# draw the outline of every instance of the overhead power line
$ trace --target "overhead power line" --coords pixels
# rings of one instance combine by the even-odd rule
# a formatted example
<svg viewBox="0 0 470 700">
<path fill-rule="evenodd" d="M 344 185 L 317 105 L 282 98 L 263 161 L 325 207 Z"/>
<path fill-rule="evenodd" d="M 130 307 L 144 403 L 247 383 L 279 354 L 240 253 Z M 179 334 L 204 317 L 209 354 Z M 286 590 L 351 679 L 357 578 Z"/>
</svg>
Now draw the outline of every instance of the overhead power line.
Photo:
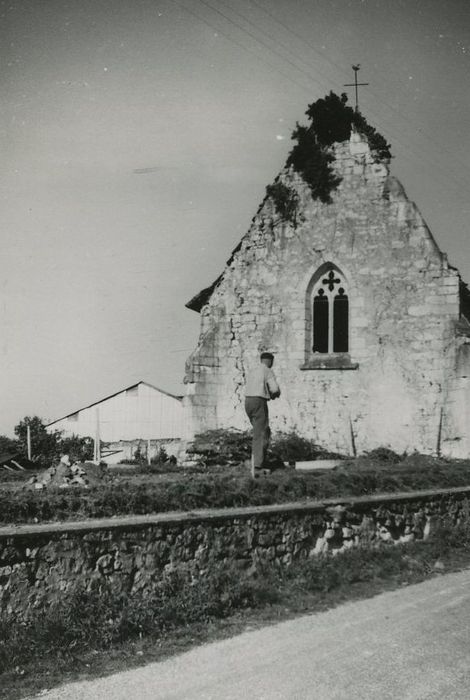
<svg viewBox="0 0 470 700">
<path fill-rule="evenodd" d="M 341 66 L 335 61 L 319 51 L 312 43 L 308 41 L 300 34 L 280 20 L 273 12 L 265 8 L 256 0 L 249 0 L 250 4 L 255 6 L 284 30 L 299 40 L 313 52 L 319 56 L 323 62 L 325 61 L 339 70 L 343 71 L 344 67 Z M 435 136 L 428 134 L 421 127 L 417 134 L 422 138 L 433 144 L 433 147 L 437 146 L 440 150 L 458 160 L 461 165 L 467 170 L 470 170 L 469 164 L 463 161 L 458 155 L 452 154 L 443 145 L 436 142 Z M 416 130 L 416 126 L 410 119 L 382 97 L 377 94 L 375 90 L 371 87 L 370 92 L 379 101 L 385 105 L 401 119 L 409 124 Z M 385 79 L 385 76 L 379 74 L 382 83 Z M 460 187 L 462 182 L 455 180 Z"/>
<path fill-rule="evenodd" d="M 462 182 L 444 168 L 440 160 L 417 150 L 413 142 L 406 139 L 403 144 L 403 133 L 400 132 L 400 137 L 394 135 L 397 123 L 392 123 L 382 115 L 373 117 L 375 110 L 371 110 L 372 114 L 371 122 L 381 129 L 388 126 L 394 142 L 403 147 L 403 153 L 399 156 L 410 159 L 409 152 L 415 153 L 415 161 L 420 160 L 427 161 L 432 167 L 431 176 L 440 179 L 436 170 L 440 170 L 443 179 L 449 187 L 449 179 L 462 191 Z M 273 48 L 264 40 L 233 19 L 206 0 L 200 0 L 200 3 L 234 27 L 240 32 L 245 34 L 252 40 L 281 60 L 286 62 L 296 71 L 313 83 L 320 87 L 318 77 L 314 78 L 312 74 L 279 52 L 277 48 Z M 182 3 L 178 3 L 181 8 L 223 36 L 229 41 L 245 51 L 247 50 L 289 80 L 294 83 L 304 91 L 311 89 L 291 76 L 267 59 L 259 56 L 258 52 L 238 41 L 229 33 L 194 11 Z M 335 67 L 343 73 L 345 68 L 322 54 L 299 34 L 285 25 L 271 12 L 262 7 L 256 0 L 249 1 L 279 25 L 286 32 L 296 37 L 312 51 L 321 57 L 322 62 L 326 62 Z M 231 9 L 231 11 L 265 37 L 274 42 L 295 57 L 295 52 L 281 43 L 275 38 L 239 12 Z M 414 123 L 376 94 L 378 103 L 387 106 L 389 110 L 397 113 L 399 117 L 411 125 L 416 130 Z M 316 76 L 321 75 L 323 80 L 328 86 L 332 81 L 324 76 L 317 67 Z M 416 137 L 428 138 L 421 131 L 417 131 Z M 306 65 L 303 59 L 296 59 L 301 61 Z M 369 91 L 374 94 L 373 90 Z"/>
<path fill-rule="evenodd" d="M 252 27 L 260 34 L 275 44 L 276 48 L 281 48 L 285 52 L 294 56 L 294 61 L 282 55 L 270 45 L 229 17 L 220 10 L 205 0 L 198 0 L 203 4 L 217 13 L 226 19 L 236 27 L 250 36 L 256 41 L 260 43 L 283 60 L 286 61 L 297 70 L 301 72 L 311 81 L 315 83 L 320 87 L 319 81 L 313 77 L 311 69 L 308 63 L 298 56 L 287 46 L 274 37 L 265 30 L 258 26 L 244 15 L 230 7 L 230 12 L 234 15 L 241 18 L 243 22 Z M 307 68 L 305 69 L 298 65 L 299 61 L 304 64 Z"/>
<path fill-rule="evenodd" d="M 432 167 L 432 177 L 438 179 L 437 169 L 441 172 L 443 181 L 445 180 L 447 187 L 450 179 L 461 192 L 462 189 L 462 181 L 455 177 L 453 173 L 449 173 L 448 169 L 444 168 L 438 156 L 429 156 L 416 149 L 415 141 L 408 140 L 408 143 L 403 144 L 402 139 L 403 134 L 401 133 L 400 137 L 394 135 L 396 126 L 396 122 L 390 122 L 385 116 L 376 114 L 375 120 L 374 118 L 375 110 L 372 110 L 372 119 L 369 119 L 377 128 L 382 129 L 388 126 L 393 137 L 393 141 L 403 146 L 403 153 L 401 157 L 405 154 L 408 160 L 410 151 L 414 153 L 416 160 L 423 160 L 428 162 Z M 271 12 L 262 7 L 256 0 L 250 0 L 251 4 L 256 6 L 264 13 L 272 19 L 285 31 L 291 34 L 300 40 L 312 51 L 320 57 L 322 62 L 326 62 L 335 67 L 340 71 L 344 73 L 344 67 L 321 53 L 311 43 L 306 40 L 298 33 L 288 27 L 282 22 Z M 416 130 L 416 127 L 411 120 L 397 110 L 373 90 L 369 90 L 377 99 L 377 103 L 387 106 L 389 111 L 395 112 L 401 119 L 409 124 Z M 258 31 L 262 32 L 265 36 L 269 36 L 273 41 L 278 42 L 279 40 L 266 33 L 265 29 L 261 30 L 253 21 L 249 20 L 239 12 L 231 10 L 242 18 Z M 422 128 L 417 131 L 416 137 L 425 139 L 432 142 L 435 146 L 435 140 L 423 133 Z M 330 86 L 332 82 L 323 76 L 321 71 L 317 67 L 316 73 L 321 75 Z M 449 151 L 441 146 L 441 150 L 449 155 Z M 288 49 L 292 56 L 297 56 L 292 49 Z M 208 6 L 210 4 L 204 0 L 199 0 Z M 212 8 L 221 15 L 222 13 L 218 9 Z M 238 25 L 237 25 L 243 31 L 247 31 Z M 296 67 L 304 73 L 304 70 Z M 250 31 L 250 36 L 254 36 Z"/>
<path fill-rule="evenodd" d="M 239 42 L 219 27 L 194 11 L 181 2 L 177 2 L 178 6 L 214 31 L 221 35 L 230 42 L 245 52 L 248 51 L 253 54 L 264 63 L 272 68 L 278 73 L 287 79 L 291 85 L 293 83 L 296 85 L 304 92 L 310 88 L 307 85 L 303 84 L 281 69 L 275 64 L 260 55 L 250 47 Z"/>
</svg>

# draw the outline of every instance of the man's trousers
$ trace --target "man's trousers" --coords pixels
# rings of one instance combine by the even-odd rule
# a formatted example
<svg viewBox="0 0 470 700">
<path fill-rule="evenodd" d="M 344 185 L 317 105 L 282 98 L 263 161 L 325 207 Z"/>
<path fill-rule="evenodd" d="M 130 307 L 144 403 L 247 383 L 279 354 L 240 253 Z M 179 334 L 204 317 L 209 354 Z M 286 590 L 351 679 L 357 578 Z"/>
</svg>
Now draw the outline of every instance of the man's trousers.
<svg viewBox="0 0 470 700">
<path fill-rule="evenodd" d="M 246 397 L 245 402 L 245 410 L 253 428 L 252 451 L 253 468 L 258 469 L 263 468 L 269 443 L 270 435 L 268 408 L 266 399 L 259 397 Z"/>
</svg>

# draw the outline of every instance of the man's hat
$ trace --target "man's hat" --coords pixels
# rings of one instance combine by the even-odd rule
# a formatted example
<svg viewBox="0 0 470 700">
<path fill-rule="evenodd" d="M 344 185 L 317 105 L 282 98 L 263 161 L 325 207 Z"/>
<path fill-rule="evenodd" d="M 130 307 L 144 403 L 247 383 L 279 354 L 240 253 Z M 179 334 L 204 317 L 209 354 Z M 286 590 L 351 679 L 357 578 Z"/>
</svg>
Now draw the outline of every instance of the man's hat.
<svg viewBox="0 0 470 700">
<path fill-rule="evenodd" d="M 262 352 L 260 356 L 260 360 L 267 359 L 269 359 L 274 360 L 274 356 L 272 353 L 268 352 Z"/>
</svg>

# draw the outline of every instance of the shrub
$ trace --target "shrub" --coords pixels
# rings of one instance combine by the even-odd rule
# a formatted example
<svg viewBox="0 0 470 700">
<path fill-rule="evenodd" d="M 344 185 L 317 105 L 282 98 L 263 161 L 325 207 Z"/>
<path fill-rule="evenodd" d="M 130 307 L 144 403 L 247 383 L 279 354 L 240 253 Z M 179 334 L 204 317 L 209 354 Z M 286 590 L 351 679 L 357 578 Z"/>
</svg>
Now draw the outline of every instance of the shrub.
<svg viewBox="0 0 470 700">
<path fill-rule="evenodd" d="M 60 449 L 58 445 L 60 434 L 57 430 L 49 434 L 42 419 L 37 416 L 27 416 L 15 426 L 14 431 L 19 443 L 22 454 L 27 456 L 27 432 L 29 427 L 30 432 L 32 449 L 32 459 L 41 467 L 47 467 L 51 465 L 54 459 L 60 453 Z"/>
<path fill-rule="evenodd" d="M 342 456 L 327 451 L 318 446 L 311 440 L 298 436 L 295 432 L 286 433 L 280 432 L 274 435 L 271 443 L 272 451 L 284 461 L 295 461 L 312 460 L 325 458 L 337 458 Z"/>
<path fill-rule="evenodd" d="M 71 461 L 73 462 L 80 461 L 78 462 L 92 461 L 94 457 L 94 442 L 92 438 L 86 437 L 80 437 L 76 435 L 73 435 L 69 437 L 60 437 L 57 442 L 56 449 L 56 457 L 60 454 L 69 454 Z"/>
<path fill-rule="evenodd" d="M 252 432 L 220 429 L 207 431 L 196 436 L 194 441 L 187 451 L 196 458 L 200 458 L 206 466 L 217 465 L 231 465 L 243 463 L 251 457 Z M 299 436 L 293 432 L 287 433 L 278 432 L 274 435 L 271 441 L 271 460 L 295 461 L 334 457 L 338 457 L 336 453 L 331 453 L 323 449 L 310 440 Z"/>
<path fill-rule="evenodd" d="M 188 454 L 198 457 L 207 465 L 216 465 L 236 464 L 244 461 L 250 458 L 251 454 L 251 446 L 252 438 L 250 433 L 245 431 L 229 430 L 217 429 L 219 430 L 210 430 L 196 435 L 194 440 L 187 450 Z"/>
<path fill-rule="evenodd" d="M 72 461 L 85 461 L 93 459 L 94 449 L 93 439 L 89 437 L 81 437 L 74 435 L 64 438 L 59 430 L 48 432 L 44 421 L 38 416 L 27 416 L 15 426 L 14 431 L 18 439 L 14 440 L 0 436 L 0 452 L 2 446 L 9 447 L 8 451 L 18 452 L 27 457 L 27 438 L 28 426 L 30 431 L 32 452 L 32 461 L 36 463 L 39 468 L 46 468 L 51 466 L 55 460 L 63 454 L 69 454 Z"/>
<path fill-rule="evenodd" d="M 366 453 L 366 458 L 370 460 L 376 461 L 382 463 L 396 464 L 396 463 L 400 462 L 403 457 L 399 455 L 391 449 L 384 447 L 379 447 Z"/>
<path fill-rule="evenodd" d="M 332 166 L 334 158 L 330 152 L 318 142 L 312 127 L 306 127 L 298 124 L 291 138 L 297 141 L 290 153 L 287 160 L 287 166 L 292 166 L 309 186 L 311 191 L 312 197 L 326 203 L 331 203 L 331 192 L 341 183 L 341 178 L 335 175 Z"/>
<path fill-rule="evenodd" d="M 154 465 L 162 465 L 168 462 L 169 458 L 167 453 L 164 447 L 162 445 L 158 450 L 158 451 L 155 456 L 151 458 L 151 464 Z"/>
<path fill-rule="evenodd" d="M 312 122 L 308 127 L 297 124 L 291 138 L 296 142 L 289 155 L 286 164 L 299 173 L 310 188 L 312 197 L 326 203 L 331 203 L 331 194 L 341 182 L 341 178 L 335 174 L 332 165 L 334 158 L 330 148 L 333 144 L 348 140 L 353 126 L 366 137 L 373 156 L 377 161 L 391 158 L 390 146 L 382 135 L 368 123 L 364 116 L 347 105 L 347 96 L 344 92 L 340 97 L 331 91 L 330 94 L 308 106 L 306 114 Z M 281 201 L 280 209 L 288 196 L 280 191 L 277 198 Z"/>
<path fill-rule="evenodd" d="M 383 136 L 372 127 L 361 113 L 356 111 L 347 104 L 348 97 L 344 92 L 340 97 L 331 91 L 330 94 L 308 106 L 306 113 L 312 122 L 312 127 L 319 143 L 325 146 L 329 146 L 336 142 L 341 142 L 349 139 L 352 126 L 356 127 L 359 132 L 366 136 L 372 153 L 378 160 L 391 158 L 390 147 Z"/>
</svg>

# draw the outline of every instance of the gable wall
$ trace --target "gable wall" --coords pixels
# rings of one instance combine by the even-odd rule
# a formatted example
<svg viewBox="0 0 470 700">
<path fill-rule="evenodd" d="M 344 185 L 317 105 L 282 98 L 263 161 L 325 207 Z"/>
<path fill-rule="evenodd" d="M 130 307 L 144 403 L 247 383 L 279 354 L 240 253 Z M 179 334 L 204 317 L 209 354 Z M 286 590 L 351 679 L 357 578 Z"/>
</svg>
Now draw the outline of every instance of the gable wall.
<svg viewBox="0 0 470 700">
<path fill-rule="evenodd" d="M 313 200 L 306 185 L 293 171 L 284 171 L 280 177 L 284 183 L 295 188 L 301 200 L 296 228 L 280 221 L 273 204 L 267 199 L 201 315 L 201 334 L 198 346 L 188 361 L 186 407 L 191 432 L 217 427 L 249 428 L 243 409 L 245 371 L 265 348 L 276 354 L 274 369 L 281 385 L 282 397 L 269 405 L 273 430 L 294 430 L 330 449 L 350 454 L 387 444 L 397 450 L 437 451 L 439 445 L 456 445 L 466 425 L 456 426 L 450 407 L 462 399 L 454 380 L 456 345 L 454 327 L 459 316 L 458 273 L 447 265 L 415 205 L 410 202 L 385 165 L 374 163 L 367 145 L 354 133 L 349 143 L 336 145 L 336 167 L 343 180 L 329 205 Z M 346 370 L 300 370 L 305 359 L 306 291 L 313 274 L 324 262 L 333 262 L 347 278 L 350 303 L 350 356 L 359 368 Z"/>
</svg>

